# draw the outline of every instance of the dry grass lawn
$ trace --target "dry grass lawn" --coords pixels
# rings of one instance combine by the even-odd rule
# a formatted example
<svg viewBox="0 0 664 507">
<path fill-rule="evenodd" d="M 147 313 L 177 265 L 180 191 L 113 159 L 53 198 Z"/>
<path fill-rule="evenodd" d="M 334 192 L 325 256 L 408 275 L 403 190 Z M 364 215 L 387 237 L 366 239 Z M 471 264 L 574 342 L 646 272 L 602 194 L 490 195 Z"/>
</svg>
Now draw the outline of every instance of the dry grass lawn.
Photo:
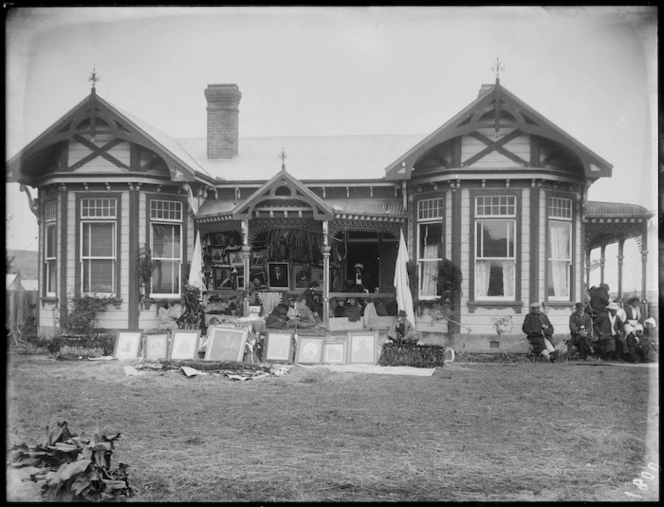
<svg viewBox="0 0 664 507">
<path fill-rule="evenodd" d="M 649 366 L 527 363 L 457 363 L 437 369 L 432 378 L 333 372 L 324 368 L 305 369 L 295 365 L 288 375 L 238 382 L 216 374 L 188 378 L 174 370 L 125 377 L 123 367 L 133 362 L 60 361 L 44 356 L 11 354 L 7 366 L 7 447 L 22 442 L 32 445 L 42 442 L 51 418 L 68 421 L 72 433 L 122 433 L 111 464 L 128 463 L 131 484 L 139 490 L 133 501 L 254 501 L 259 502 L 280 501 L 628 501 L 659 499 L 659 472 L 647 469 L 658 457 L 657 367 Z M 649 489 L 641 491 L 633 482 L 644 470 L 655 476 L 642 481 Z M 21 491 L 14 489 L 8 498 L 21 498 Z"/>
</svg>

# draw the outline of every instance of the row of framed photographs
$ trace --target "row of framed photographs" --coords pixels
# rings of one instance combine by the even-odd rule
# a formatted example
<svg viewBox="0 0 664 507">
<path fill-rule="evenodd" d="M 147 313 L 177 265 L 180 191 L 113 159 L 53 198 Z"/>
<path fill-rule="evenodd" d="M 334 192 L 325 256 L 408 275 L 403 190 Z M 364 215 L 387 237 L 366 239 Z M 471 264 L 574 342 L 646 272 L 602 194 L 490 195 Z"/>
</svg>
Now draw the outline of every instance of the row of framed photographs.
<svg viewBox="0 0 664 507">
<path fill-rule="evenodd" d="M 291 266 L 289 262 L 268 262 L 267 267 L 267 278 L 265 271 L 261 268 L 251 268 L 249 283 L 257 282 L 259 289 L 266 289 L 272 291 L 286 291 L 294 289 L 306 289 L 314 280 L 322 287 L 323 279 L 323 269 L 304 265 Z M 208 290 L 244 290 L 247 282 L 243 268 L 230 265 L 212 266 L 212 286 Z"/>
<path fill-rule="evenodd" d="M 264 360 L 271 361 L 293 362 L 303 364 L 375 364 L 377 360 L 378 342 L 378 331 L 348 331 L 346 337 L 300 336 L 295 341 L 293 331 L 270 331 L 268 335 Z M 149 333 L 144 333 L 140 330 L 124 330 L 117 333 L 113 357 L 121 360 L 136 359 L 140 357 L 156 360 L 163 359 L 180 360 L 197 359 L 200 346 L 200 330 L 178 330 L 174 331 L 170 341 L 168 331 Z M 243 361 L 249 332 L 247 328 L 213 327 L 208 333 L 204 359 L 220 361 Z"/>
<path fill-rule="evenodd" d="M 122 360 L 142 358 L 155 360 L 164 359 L 179 360 L 198 359 L 198 352 L 201 345 L 201 330 L 193 330 L 179 329 L 174 331 L 169 341 L 169 331 L 144 333 L 140 330 L 128 330 L 118 331 L 115 343 L 113 357 Z M 229 361 L 242 361 L 249 332 L 247 328 L 232 328 L 214 327 L 208 331 L 205 355 L 204 360 Z"/>
<path fill-rule="evenodd" d="M 377 363 L 378 345 L 378 331 L 348 331 L 346 337 L 310 336 L 298 336 L 296 344 L 291 331 L 269 331 L 268 335 L 264 360 L 269 361 L 277 361 L 294 362 L 300 364 L 373 364 Z"/>
</svg>

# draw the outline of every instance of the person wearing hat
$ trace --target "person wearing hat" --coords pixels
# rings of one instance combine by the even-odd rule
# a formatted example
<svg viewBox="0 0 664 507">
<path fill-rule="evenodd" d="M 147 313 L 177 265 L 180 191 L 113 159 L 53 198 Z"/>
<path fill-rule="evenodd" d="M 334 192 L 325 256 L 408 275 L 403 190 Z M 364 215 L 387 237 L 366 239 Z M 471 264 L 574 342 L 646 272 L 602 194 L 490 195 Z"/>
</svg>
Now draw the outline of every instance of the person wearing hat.
<svg viewBox="0 0 664 507">
<path fill-rule="evenodd" d="M 597 316 L 594 322 L 594 331 L 599 340 L 600 354 L 600 358 L 607 360 L 621 359 L 622 353 L 622 345 L 623 341 L 624 325 L 617 315 L 618 307 L 617 303 L 612 302 L 607 306 L 606 311 Z"/>
<path fill-rule="evenodd" d="M 558 355 L 558 350 L 555 350 L 551 343 L 551 339 L 554 329 L 547 315 L 541 312 L 541 305 L 537 302 L 533 302 L 530 306 L 530 312 L 525 318 L 522 326 L 522 330 L 526 335 L 528 341 L 532 349 L 533 353 L 543 356 L 551 362 L 555 361 Z"/>
<path fill-rule="evenodd" d="M 593 352 L 591 335 L 592 331 L 592 319 L 585 311 L 585 307 L 584 303 L 578 302 L 575 306 L 575 310 L 571 315 L 569 319 L 569 326 L 571 337 L 568 343 L 568 358 L 573 347 L 577 347 L 579 354 L 581 360 L 588 360 L 588 354 Z"/>
<path fill-rule="evenodd" d="M 630 326 L 631 330 L 628 334 L 627 330 L 625 339 L 627 347 L 627 351 L 625 355 L 625 360 L 632 363 L 641 362 L 645 362 L 645 355 L 642 342 L 643 328 L 643 324 L 637 324 L 633 326 Z"/>
<path fill-rule="evenodd" d="M 643 334 L 640 338 L 644 351 L 644 358 L 646 362 L 658 362 L 658 335 L 656 329 L 657 325 L 655 319 L 650 317 L 643 322 L 644 330 Z"/>
<path fill-rule="evenodd" d="M 601 283 L 600 286 L 590 290 L 590 305 L 593 316 L 595 318 L 604 312 L 610 301 L 609 292 L 609 287 L 606 283 Z"/>
<path fill-rule="evenodd" d="M 388 338 L 388 342 L 400 344 L 403 343 L 418 343 L 419 339 L 417 331 L 411 322 L 407 320 L 407 314 L 405 310 L 400 310 L 398 313 L 397 320 L 390 328 L 387 334 Z"/>
<path fill-rule="evenodd" d="M 640 301 L 638 297 L 632 297 L 627 300 L 627 305 L 625 308 L 626 318 L 627 322 L 632 326 L 636 326 L 641 320 Z"/>
</svg>

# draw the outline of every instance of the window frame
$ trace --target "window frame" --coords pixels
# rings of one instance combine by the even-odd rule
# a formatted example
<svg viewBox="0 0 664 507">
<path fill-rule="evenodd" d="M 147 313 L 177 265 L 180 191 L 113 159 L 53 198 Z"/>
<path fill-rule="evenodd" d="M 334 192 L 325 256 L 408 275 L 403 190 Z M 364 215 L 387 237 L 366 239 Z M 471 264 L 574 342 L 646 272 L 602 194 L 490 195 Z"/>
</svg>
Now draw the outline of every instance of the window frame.
<svg viewBox="0 0 664 507">
<path fill-rule="evenodd" d="M 150 280 L 150 298 L 163 299 L 180 299 L 183 290 L 182 271 L 185 263 L 186 243 L 186 225 L 187 213 L 186 200 L 182 199 L 175 195 L 148 195 L 146 199 L 146 242 L 150 248 L 153 265 L 155 261 L 162 260 L 168 261 L 179 260 L 177 277 L 180 290 L 176 293 L 153 292 L 154 272 Z M 153 225 L 160 225 L 179 226 L 180 242 L 179 257 L 175 258 L 155 257 L 154 242 Z M 179 205 L 179 214 L 180 218 L 170 218 L 166 217 L 152 218 L 153 206 L 155 202 L 164 202 L 175 203 Z"/>
<path fill-rule="evenodd" d="M 437 293 L 433 295 L 426 295 L 421 293 L 424 267 L 424 263 L 435 263 L 438 268 L 444 259 L 445 245 L 445 197 L 438 195 L 424 196 L 418 199 L 415 206 L 416 220 L 416 235 L 415 256 L 417 264 L 418 274 L 418 298 L 421 300 L 433 300 L 439 297 Z M 421 248 L 421 225 L 428 224 L 440 224 L 441 230 L 441 239 L 439 249 L 441 256 L 436 258 L 425 258 L 420 250 Z M 422 212 L 421 205 L 424 203 L 430 203 L 433 201 L 439 201 L 439 205 L 434 208 L 428 208 L 429 216 L 422 217 Z M 433 209 L 437 209 L 434 214 L 429 213 Z"/>
<path fill-rule="evenodd" d="M 507 306 L 520 307 L 521 296 L 522 244 L 522 212 L 523 200 L 522 189 L 497 188 L 493 189 L 479 188 L 469 190 L 469 227 L 470 231 L 469 260 L 469 303 L 473 312 L 475 306 L 498 307 Z M 514 296 L 477 296 L 476 285 L 476 268 L 478 241 L 476 233 L 478 221 L 490 221 L 492 220 L 513 221 L 514 245 L 513 259 L 515 272 L 514 279 Z M 506 215 L 477 215 L 477 197 L 487 197 L 506 196 L 514 199 L 513 213 Z M 493 259 L 484 256 L 479 259 Z"/>
<path fill-rule="evenodd" d="M 75 293 L 77 297 L 88 296 L 110 297 L 116 299 L 121 299 L 121 282 L 120 278 L 121 268 L 121 261 L 120 256 L 121 252 L 122 208 L 122 193 L 116 192 L 86 192 L 76 194 L 76 258 Z M 112 257 L 83 256 L 83 229 L 85 223 L 112 223 L 114 228 L 113 235 L 113 253 Z M 113 259 L 113 269 L 112 278 L 113 288 L 112 292 L 89 292 L 84 290 L 83 281 L 84 259 Z M 106 216 L 83 217 L 83 203 L 84 199 L 115 199 L 115 217 Z"/>
<path fill-rule="evenodd" d="M 42 293 L 44 297 L 53 298 L 57 297 L 58 278 L 58 228 L 59 224 L 58 217 L 58 199 L 52 199 L 44 203 L 44 238 L 43 267 L 44 271 L 43 276 L 44 283 Z M 49 256 L 49 230 L 53 230 L 53 255 Z M 51 277 L 52 271 L 54 275 L 53 287 L 50 286 Z M 53 214 L 49 217 L 49 211 Z M 53 206 L 53 210 L 48 209 Z"/>
<path fill-rule="evenodd" d="M 545 269 L 544 292 L 546 302 L 558 303 L 560 302 L 567 303 L 572 301 L 575 289 L 575 262 L 576 240 L 575 236 L 576 232 L 576 209 L 574 196 L 566 193 L 554 192 L 546 192 L 545 197 L 545 219 L 546 223 L 545 252 Z M 552 271 L 551 244 L 551 223 L 565 223 L 569 224 L 570 236 L 568 266 L 568 278 L 569 294 L 566 296 L 553 296 L 549 295 L 549 286 L 552 275 Z M 569 217 L 555 216 L 551 215 L 553 200 L 555 199 L 569 201 L 570 205 L 570 210 Z"/>
</svg>

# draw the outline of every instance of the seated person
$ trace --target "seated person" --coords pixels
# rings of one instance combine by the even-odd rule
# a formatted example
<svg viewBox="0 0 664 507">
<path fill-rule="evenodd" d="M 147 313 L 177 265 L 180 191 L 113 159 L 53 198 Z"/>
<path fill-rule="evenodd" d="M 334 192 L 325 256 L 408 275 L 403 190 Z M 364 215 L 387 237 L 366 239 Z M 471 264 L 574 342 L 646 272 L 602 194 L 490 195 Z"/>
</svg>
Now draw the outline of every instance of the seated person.
<svg viewBox="0 0 664 507">
<path fill-rule="evenodd" d="M 334 313 L 334 317 L 342 317 L 344 316 L 345 306 L 345 301 L 342 299 L 336 299 L 335 297 L 335 306 L 333 311 Z"/>
<path fill-rule="evenodd" d="M 280 303 L 275 306 L 265 320 L 266 328 L 273 329 L 283 329 L 288 327 L 288 312 L 290 308 L 290 298 L 284 297 Z"/>
<path fill-rule="evenodd" d="M 356 298 L 351 297 L 343 312 L 342 316 L 348 318 L 349 322 L 355 322 L 359 321 L 362 317 L 362 307 L 358 303 Z"/>
<path fill-rule="evenodd" d="M 585 305 L 580 302 L 575 305 L 576 310 L 571 315 L 569 321 L 569 326 L 571 335 L 571 339 L 568 343 L 568 356 L 571 355 L 571 351 L 573 347 L 577 347 L 579 352 L 580 357 L 583 361 L 587 359 L 588 354 L 592 352 L 592 347 L 590 335 L 592 328 L 592 320 L 589 314 L 585 313 Z"/>
<path fill-rule="evenodd" d="M 290 300 L 290 306 L 287 313 L 288 321 L 288 326 L 292 327 L 305 329 L 315 327 L 319 321 L 308 306 L 305 301 L 300 298 L 296 301 Z"/>
<path fill-rule="evenodd" d="M 638 324 L 629 327 L 632 329 L 626 336 L 627 352 L 625 355 L 625 360 L 632 363 L 641 362 L 646 362 L 642 341 L 643 332 L 644 330 L 642 324 Z"/>
<path fill-rule="evenodd" d="M 317 291 L 318 291 L 319 285 L 317 281 L 313 281 L 300 297 L 299 299 L 303 300 L 312 312 L 320 317 L 322 311 L 322 307 L 321 303 L 320 296 Z"/>
<path fill-rule="evenodd" d="M 644 350 L 644 357 L 646 362 L 658 362 L 658 335 L 656 329 L 656 322 L 654 318 L 650 317 L 644 321 L 644 332 L 640 339 Z"/>
<path fill-rule="evenodd" d="M 387 343 L 394 343 L 398 344 L 407 343 L 418 343 L 419 339 L 419 336 L 413 324 L 408 320 L 406 311 L 400 310 L 397 317 L 397 321 L 390 327 L 387 334 L 388 338 Z"/>
<path fill-rule="evenodd" d="M 158 329 L 163 330 L 168 330 L 172 332 L 178 328 L 177 320 L 181 315 L 182 312 L 178 312 L 175 306 L 166 302 L 158 308 L 157 315 L 158 325 Z"/>
<path fill-rule="evenodd" d="M 522 330 L 525 334 L 534 354 L 541 355 L 553 363 L 557 357 L 558 353 L 551 343 L 551 339 L 554 329 L 546 314 L 541 312 L 541 305 L 537 302 L 533 302 L 530 306 L 530 312 L 525 318 L 522 326 Z"/>
<path fill-rule="evenodd" d="M 594 322 L 594 330 L 599 340 L 600 352 L 601 359 L 610 360 L 619 359 L 622 352 L 622 346 L 624 326 L 617 314 L 618 306 L 615 302 L 611 302 L 607 307 L 605 311 L 597 316 Z M 620 350 L 617 349 L 620 345 Z"/>
</svg>

